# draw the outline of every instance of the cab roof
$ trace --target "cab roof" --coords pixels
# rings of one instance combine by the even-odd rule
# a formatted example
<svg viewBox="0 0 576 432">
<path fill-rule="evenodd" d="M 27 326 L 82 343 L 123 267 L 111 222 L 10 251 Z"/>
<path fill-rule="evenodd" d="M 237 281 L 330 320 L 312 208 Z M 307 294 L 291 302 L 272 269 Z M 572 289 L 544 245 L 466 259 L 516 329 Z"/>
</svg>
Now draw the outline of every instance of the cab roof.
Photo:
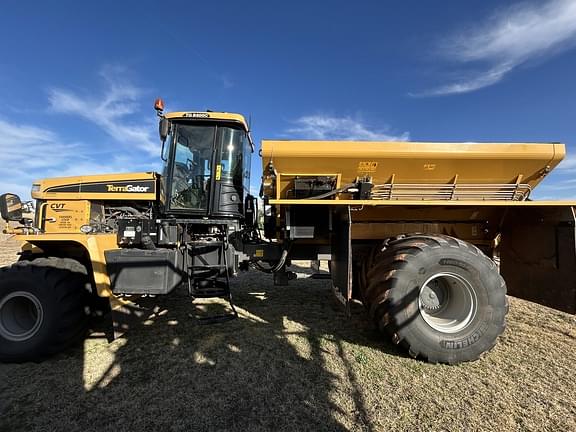
<svg viewBox="0 0 576 432">
<path fill-rule="evenodd" d="M 210 111 L 206 112 L 173 112 L 167 113 L 163 116 L 168 119 L 175 120 L 181 119 L 184 120 L 204 120 L 225 121 L 239 123 L 243 127 L 245 131 L 249 131 L 248 125 L 245 119 L 242 115 L 234 113 L 220 112 L 215 112 Z"/>
</svg>

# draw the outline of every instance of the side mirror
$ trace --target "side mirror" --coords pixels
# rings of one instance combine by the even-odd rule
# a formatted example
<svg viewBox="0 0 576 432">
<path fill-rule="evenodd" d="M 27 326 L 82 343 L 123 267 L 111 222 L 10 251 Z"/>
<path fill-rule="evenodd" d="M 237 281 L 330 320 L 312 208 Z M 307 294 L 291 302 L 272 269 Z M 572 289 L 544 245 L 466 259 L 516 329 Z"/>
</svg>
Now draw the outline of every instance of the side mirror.
<svg viewBox="0 0 576 432">
<path fill-rule="evenodd" d="M 21 221 L 23 218 L 23 208 L 22 203 L 20 199 L 16 194 L 7 193 L 0 196 L 0 214 L 3 219 L 7 221 Z"/>
<path fill-rule="evenodd" d="M 170 132 L 170 123 L 166 118 L 162 118 L 159 123 L 159 133 L 162 144 L 161 153 L 161 159 L 166 162 L 168 160 L 167 159 L 164 154 L 165 142 Z"/>
<path fill-rule="evenodd" d="M 167 119 L 163 118 L 162 118 L 159 123 L 159 133 L 161 141 L 164 142 L 166 139 L 170 132 L 170 123 Z"/>
</svg>

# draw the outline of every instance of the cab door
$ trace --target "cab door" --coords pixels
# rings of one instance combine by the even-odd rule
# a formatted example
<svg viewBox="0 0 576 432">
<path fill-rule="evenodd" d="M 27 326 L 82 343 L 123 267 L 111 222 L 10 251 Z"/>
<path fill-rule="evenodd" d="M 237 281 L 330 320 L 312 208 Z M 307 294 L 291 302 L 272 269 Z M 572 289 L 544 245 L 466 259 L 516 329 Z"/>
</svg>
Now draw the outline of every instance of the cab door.
<svg viewBox="0 0 576 432">
<path fill-rule="evenodd" d="M 179 124 L 177 128 L 171 158 L 172 162 L 170 175 L 172 180 L 167 195 L 169 212 L 203 216 L 207 216 L 211 205 L 212 175 L 213 171 L 216 127 L 212 125 L 193 124 Z"/>
<path fill-rule="evenodd" d="M 249 189 L 251 148 L 248 144 L 247 134 L 244 130 L 231 127 L 219 126 L 216 133 L 216 160 L 214 176 L 214 192 L 212 196 L 211 215 L 219 217 L 242 217 L 245 197 Z"/>
</svg>

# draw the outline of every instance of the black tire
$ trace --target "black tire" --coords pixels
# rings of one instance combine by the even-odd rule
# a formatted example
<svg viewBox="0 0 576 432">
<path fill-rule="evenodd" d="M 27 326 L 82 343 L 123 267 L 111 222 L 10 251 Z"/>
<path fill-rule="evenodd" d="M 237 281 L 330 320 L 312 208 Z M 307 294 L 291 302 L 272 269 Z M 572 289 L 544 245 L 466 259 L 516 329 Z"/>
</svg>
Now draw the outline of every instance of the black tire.
<svg viewBox="0 0 576 432">
<path fill-rule="evenodd" d="M 408 235 L 388 240 L 374 253 L 371 266 L 366 273 L 362 297 L 371 317 L 380 330 L 389 334 L 394 342 L 407 348 L 411 356 L 424 358 L 430 362 L 454 364 L 478 359 L 482 354 L 493 348 L 498 337 L 505 330 L 505 317 L 508 311 L 505 282 L 500 275 L 494 262 L 473 245 L 452 237 L 441 235 Z"/>
<path fill-rule="evenodd" d="M 46 357 L 61 351 L 85 335 L 89 317 L 88 305 L 90 286 L 86 269 L 83 265 L 72 259 L 50 257 L 18 262 L 9 267 L 0 269 L 0 361 L 7 362 L 41 361 Z"/>
<path fill-rule="evenodd" d="M 359 297 L 364 306 L 367 307 L 368 303 L 364 296 L 367 290 L 369 281 L 367 276 L 368 272 L 372 267 L 374 262 L 374 259 L 379 249 L 377 246 L 373 246 L 368 252 L 361 260 L 358 266 L 359 271 L 358 276 Z"/>
</svg>

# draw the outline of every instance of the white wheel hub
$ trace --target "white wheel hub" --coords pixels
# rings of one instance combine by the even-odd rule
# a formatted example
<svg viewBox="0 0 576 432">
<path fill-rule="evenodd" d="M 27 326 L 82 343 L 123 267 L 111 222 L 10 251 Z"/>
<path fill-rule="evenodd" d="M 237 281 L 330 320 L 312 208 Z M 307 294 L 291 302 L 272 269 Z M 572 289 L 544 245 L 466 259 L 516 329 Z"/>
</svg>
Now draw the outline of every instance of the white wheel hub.
<svg viewBox="0 0 576 432">
<path fill-rule="evenodd" d="M 468 326 L 474 318 L 477 312 L 477 299 L 474 291 L 470 283 L 464 278 L 459 275 L 452 273 L 437 273 L 428 279 L 421 287 L 418 301 L 420 314 L 426 323 L 436 331 L 450 334 L 459 332 Z"/>
</svg>

